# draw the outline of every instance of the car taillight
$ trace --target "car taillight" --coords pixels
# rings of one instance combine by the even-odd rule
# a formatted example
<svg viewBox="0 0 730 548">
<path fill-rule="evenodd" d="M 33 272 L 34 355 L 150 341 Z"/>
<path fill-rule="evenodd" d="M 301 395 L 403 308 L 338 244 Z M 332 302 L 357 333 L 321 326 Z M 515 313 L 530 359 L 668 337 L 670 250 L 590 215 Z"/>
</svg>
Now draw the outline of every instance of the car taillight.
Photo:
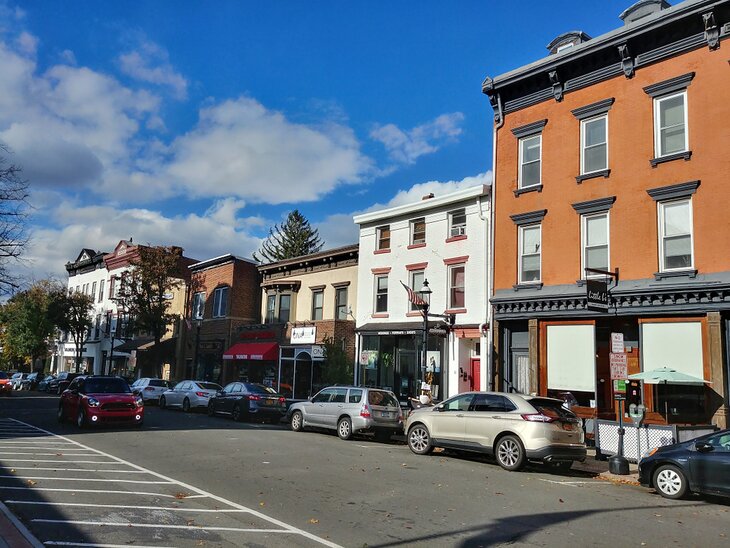
<svg viewBox="0 0 730 548">
<path fill-rule="evenodd" d="M 261 398 L 257 395 L 249 395 L 248 398 L 250 400 L 256 401 L 260 399 Z"/>
<path fill-rule="evenodd" d="M 551 417 L 538 413 L 536 414 L 521 414 L 522 418 L 527 421 L 534 422 L 550 423 L 555 421 L 558 419 Z"/>
<path fill-rule="evenodd" d="M 370 410 L 367 404 L 364 404 L 361 409 L 360 412 L 360 416 L 366 418 L 370 418 L 371 416 Z"/>
<path fill-rule="evenodd" d="M 286 403 L 286 399 L 284 397 L 280 397 L 278 401 L 280 402 L 278 403 L 284 404 Z"/>
<path fill-rule="evenodd" d="M 204 397 L 208 395 L 206 392 L 199 391 L 194 393 L 200 397 Z"/>
</svg>

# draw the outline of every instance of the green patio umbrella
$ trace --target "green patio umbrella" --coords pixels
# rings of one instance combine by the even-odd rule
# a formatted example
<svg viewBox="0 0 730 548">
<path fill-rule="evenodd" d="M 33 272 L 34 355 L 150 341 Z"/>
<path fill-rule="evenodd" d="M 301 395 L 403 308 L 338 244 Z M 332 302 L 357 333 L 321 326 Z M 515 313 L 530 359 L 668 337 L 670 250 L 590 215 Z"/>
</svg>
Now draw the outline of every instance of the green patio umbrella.
<svg viewBox="0 0 730 548">
<path fill-rule="evenodd" d="M 628 380 L 640 380 L 647 384 L 657 384 L 696 385 L 712 384 L 704 379 L 683 373 L 668 367 L 660 368 L 627 376 Z M 665 415 L 669 422 L 668 406 L 668 402 L 665 398 Z"/>
</svg>

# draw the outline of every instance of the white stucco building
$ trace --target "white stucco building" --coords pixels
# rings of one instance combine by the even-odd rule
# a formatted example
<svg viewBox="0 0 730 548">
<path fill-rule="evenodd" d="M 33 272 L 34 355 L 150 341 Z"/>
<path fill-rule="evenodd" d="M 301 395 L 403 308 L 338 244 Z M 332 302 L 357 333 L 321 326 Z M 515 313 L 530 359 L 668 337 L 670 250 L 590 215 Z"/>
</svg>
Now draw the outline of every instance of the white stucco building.
<svg viewBox="0 0 730 548">
<path fill-rule="evenodd" d="M 469 390 L 485 390 L 488 384 L 488 275 L 490 186 L 480 185 L 442 196 L 427 195 L 419 202 L 355 216 L 354 221 L 360 226 L 357 313 L 358 352 L 356 379 L 359 384 L 391 388 L 402 400 L 419 393 L 424 382 L 432 387 L 433 397 L 441 399 Z M 428 345 L 424 354 L 423 342 L 424 322 L 422 308 L 411 302 L 403 284 L 417 291 L 422 289 L 425 279 L 431 289 Z M 453 318 L 453 325 L 449 325 L 448 317 Z"/>
</svg>

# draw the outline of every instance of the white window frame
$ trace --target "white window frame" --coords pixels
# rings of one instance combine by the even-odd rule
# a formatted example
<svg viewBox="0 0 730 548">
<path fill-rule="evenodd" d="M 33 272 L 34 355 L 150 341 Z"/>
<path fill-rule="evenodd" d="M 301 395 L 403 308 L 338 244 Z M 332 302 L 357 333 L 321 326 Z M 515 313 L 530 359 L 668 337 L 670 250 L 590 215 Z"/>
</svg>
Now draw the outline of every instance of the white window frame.
<svg viewBox="0 0 730 548">
<path fill-rule="evenodd" d="M 425 274 L 425 269 L 419 269 L 417 270 L 411 270 L 409 273 L 409 284 L 414 292 L 418 292 L 423 285 L 423 281 L 426 279 Z M 409 312 L 417 312 L 422 310 L 422 307 L 417 305 L 409 300 Z M 417 275 L 421 275 L 420 285 L 418 285 L 418 281 L 416 279 Z"/>
<path fill-rule="evenodd" d="M 583 175 L 608 170 L 609 162 L 608 125 L 609 123 L 607 114 L 603 114 L 598 116 L 592 117 L 581 121 L 581 174 Z M 605 166 L 599 169 L 587 171 L 585 167 L 585 156 L 587 148 L 586 141 L 587 132 L 586 125 L 604 118 L 605 122 L 605 129 L 603 145 L 605 145 Z M 599 145 L 592 145 L 593 148 Z"/>
<path fill-rule="evenodd" d="M 542 134 L 540 134 L 527 136 L 519 139 L 518 143 L 519 147 L 519 160 L 518 183 L 518 188 L 530 188 L 542 184 Z M 525 185 L 523 179 L 523 166 L 524 168 L 523 157 L 524 143 L 527 141 L 535 138 L 539 139 L 539 152 L 540 150 L 539 159 L 530 163 L 538 162 L 540 167 L 538 181 L 535 183 L 529 185 Z"/>
<path fill-rule="evenodd" d="M 391 247 L 391 243 L 392 233 L 390 225 L 383 225 L 376 228 L 376 250 L 389 250 Z M 387 230 L 388 234 L 387 240 L 388 242 L 387 246 L 381 245 L 383 241 L 383 234 Z"/>
<path fill-rule="evenodd" d="M 410 245 L 423 245 L 427 242 L 426 233 L 426 221 L 425 217 L 420 217 L 410 221 Z M 423 222 L 423 241 L 416 241 L 415 238 L 416 233 L 415 231 L 416 223 Z"/>
<path fill-rule="evenodd" d="M 673 200 L 662 201 L 657 203 L 658 240 L 659 256 L 659 272 L 670 272 L 688 270 L 694 269 L 694 231 L 693 214 L 692 197 Z M 664 207 L 668 205 L 675 205 L 679 203 L 687 203 L 689 209 L 690 247 L 690 252 L 691 258 L 690 265 L 685 267 L 671 268 L 666 268 L 665 265 L 664 242 L 665 238 L 664 213 Z"/>
<path fill-rule="evenodd" d="M 318 289 L 312 291 L 312 301 L 311 320 L 313 321 L 324 320 L 324 289 Z M 321 302 L 319 306 L 317 306 L 317 298 L 319 295 L 321 298 Z M 316 313 L 318 310 L 320 314 L 318 319 Z"/>
<path fill-rule="evenodd" d="M 466 230 L 467 226 L 466 219 L 466 208 L 459 208 L 459 209 L 448 212 L 449 228 L 449 237 L 455 237 L 462 236 L 466 235 Z M 454 216 L 462 216 L 463 214 L 464 219 L 463 223 L 454 223 Z"/>
<path fill-rule="evenodd" d="M 291 321 L 292 317 L 293 307 L 294 301 L 292 297 L 292 293 L 285 292 L 278 295 L 276 312 L 276 317 L 277 323 L 287 323 Z M 286 320 L 282 321 L 282 309 L 281 305 L 283 297 L 288 297 L 289 304 L 289 308 L 283 310 L 287 310 L 287 316 Z"/>
<path fill-rule="evenodd" d="M 212 317 L 215 318 L 222 318 L 227 316 L 228 302 L 228 298 L 230 287 L 228 286 L 223 286 L 215 289 L 214 294 L 213 312 Z M 220 296 L 225 293 L 225 300 Z M 221 311 L 222 306 L 223 310 Z"/>
<path fill-rule="evenodd" d="M 276 322 L 276 294 L 267 294 L 266 298 L 265 321 L 267 324 Z M 273 305 L 270 307 L 269 305 Z"/>
<path fill-rule="evenodd" d="M 388 301 L 388 288 L 389 290 L 388 275 L 386 274 L 379 274 L 374 276 L 374 298 L 373 307 L 374 313 L 378 314 L 387 313 L 389 304 Z M 378 299 L 379 293 L 378 291 L 379 285 L 378 281 L 383 278 L 386 280 L 385 295 L 385 310 L 378 310 Z"/>
<path fill-rule="evenodd" d="M 448 288 L 447 298 L 448 300 L 448 309 L 460 309 L 466 306 L 466 263 L 459 263 L 457 264 L 449 265 L 447 274 L 448 278 L 447 280 Z M 464 294 L 464 303 L 458 306 L 453 302 L 452 296 L 453 298 L 452 291 L 456 286 L 452 285 L 452 272 L 458 268 L 463 269 L 464 273 L 464 283 L 461 287 Z"/>
<path fill-rule="evenodd" d="M 588 274 L 585 270 L 588 266 L 586 263 L 587 241 L 587 223 L 588 219 L 600 217 L 606 217 L 606 228 L 607 240 L 606 244 L 607 250 L 607 270 L 610 270 L 611 261 L 610 246 L 610 216 L 608 211 L 598 213 L 581 215 L 581 267 L 582 279 L 588 279 L 598 277 L 604 277 L 604 275 L 596 274 Z"/>
<path fill-rule="evenodd" d="M 681 91 L 663 96 L 654 98 L 654 125 L 655 157 L 659 158 L 676 154 L 680 154 L 689 151 L 688 118 L 687 89 Z M 683 150 L 671 152 L 671 153 L 666 152 L 661 149 L 661 129 L 660 124 L 661 120 L 660 111 L 660 106 L 662 102 L 676 97 L 681 95 L 683 98 L 683 114 L 684 136 L 685 140 Z"/>
<path fill-rule="evenodd" d="M 198 320 L 203 319 L 204 315 L 206 293 L 203 291 L 194 293 L 191 314 L 193 320 Z"/>
<path fill-rule="evenodd" d="M 518 227 L 518 274 L 518 284 L 538 284 L 542 282 L 542 223 L 535 223 L 533 224 L 522 225 Z M 537 254 L 539 255 L 539 276 L 537 280 L 523 281 L 523 237 L 525 230 L 528 230 L 538 228 L 539 232 L 539 250 Z M 534 255 L 533 253 L 528 255 Z"/>
</svg>

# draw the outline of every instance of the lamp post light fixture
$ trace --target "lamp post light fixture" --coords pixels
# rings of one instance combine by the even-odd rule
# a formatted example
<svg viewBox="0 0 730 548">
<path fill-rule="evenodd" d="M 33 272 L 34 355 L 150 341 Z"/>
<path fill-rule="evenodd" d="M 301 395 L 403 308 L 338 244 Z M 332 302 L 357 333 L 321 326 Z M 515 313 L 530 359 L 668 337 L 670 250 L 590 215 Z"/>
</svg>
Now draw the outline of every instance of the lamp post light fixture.
<svg viewBox="0 0 730 548">
<path fill-rule="evenodd" d="M 418 292 L 421 302 L 420 306 L 421 306 L 423 317 L 423 338 L 422 359 L 420 368 L 421 372 L 419 383 L 425 379 L 426 375 L 428 338 L 428 316 L 432 291 L 429 286 L 428 280 L 424 278 L 422 287 Z M 420 383 L 417 388 L 418 393 L 420 390 Z"/>
</svg>

